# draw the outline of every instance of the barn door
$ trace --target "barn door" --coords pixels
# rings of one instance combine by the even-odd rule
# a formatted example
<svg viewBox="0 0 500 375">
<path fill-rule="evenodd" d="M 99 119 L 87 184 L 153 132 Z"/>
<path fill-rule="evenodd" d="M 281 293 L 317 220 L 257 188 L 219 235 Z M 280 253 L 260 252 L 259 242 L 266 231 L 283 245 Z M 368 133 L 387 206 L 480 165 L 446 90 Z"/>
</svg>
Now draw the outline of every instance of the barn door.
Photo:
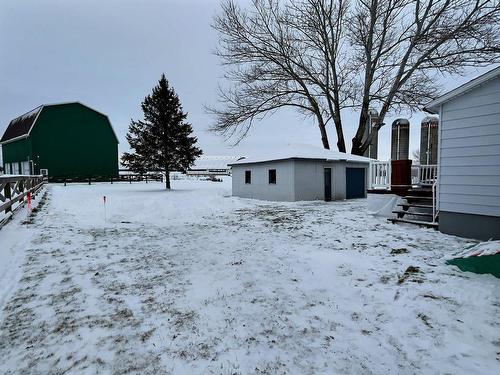
<svg viewBox="0 0 500 375">
<path fill-rule="evenodd" d="M 346 168 L 346 199 L 361 198 L 365 198 L 365 168 Z"/>
<path fill-rule="evenodd" d="M 331 201 L 332 197 L 331 174 L 331 168 L 324 168 L 324 197 L 325 201 Z"/>
</svg>

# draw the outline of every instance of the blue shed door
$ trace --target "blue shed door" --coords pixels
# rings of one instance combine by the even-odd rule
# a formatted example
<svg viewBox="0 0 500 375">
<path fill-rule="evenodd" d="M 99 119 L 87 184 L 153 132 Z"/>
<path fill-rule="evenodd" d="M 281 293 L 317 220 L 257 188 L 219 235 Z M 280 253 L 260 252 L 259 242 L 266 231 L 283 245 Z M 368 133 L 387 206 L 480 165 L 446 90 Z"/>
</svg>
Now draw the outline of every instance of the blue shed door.
<svg viewBox="0 0 500 375">
<path fill-rule="evenodd" d="M 346 168 L 346 199 L 361 198 L 365 198 L 365 168 Z"/>
</svg>

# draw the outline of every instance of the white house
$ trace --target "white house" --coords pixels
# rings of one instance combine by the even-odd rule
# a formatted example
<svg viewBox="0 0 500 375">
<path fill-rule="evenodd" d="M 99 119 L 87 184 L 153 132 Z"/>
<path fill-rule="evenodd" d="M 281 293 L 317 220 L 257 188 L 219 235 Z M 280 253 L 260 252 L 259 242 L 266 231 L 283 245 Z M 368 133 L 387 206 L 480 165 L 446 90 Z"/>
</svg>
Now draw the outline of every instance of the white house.
<svg viewBox="0 0 500 375">
<path fill-rule="evenodd" d="M 500 239 L 500 66 L 483 75 L 437 98 L 426 106 L 425 111 L 440 115 L 438 162 L 438 184 L 439 230 L 445 233 L 480 239 Z"/>
<path fill-rule="evenodd" d="M 279 201 L 322 200 L 335 200 L 366 197 L 368 182 L 368 170 L 371 159 L 306 145 L 296 145 L 279 148 L 274 152 L 253 157 L 248 157 L 231 163 L 232 171 L 232 195 L 240 197 Z"/>
</svg>

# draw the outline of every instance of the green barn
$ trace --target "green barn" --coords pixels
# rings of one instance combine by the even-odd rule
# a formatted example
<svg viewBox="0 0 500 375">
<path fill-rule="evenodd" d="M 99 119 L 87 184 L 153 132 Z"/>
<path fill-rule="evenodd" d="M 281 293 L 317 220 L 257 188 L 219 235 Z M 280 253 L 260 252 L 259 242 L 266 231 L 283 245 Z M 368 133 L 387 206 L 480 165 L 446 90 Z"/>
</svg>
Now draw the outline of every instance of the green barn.
<svg viewBox="0 0 500 375">
<path fill-rule="evenodd" d="M 77 179 L 81 180 L 90 178 L 105 179 L 118 176 L 118 140 L 107 116 L 93 109 L 78 102 L 66 103 L 40 106 L 27 113 L 12 120 L 0 140 L 2 147 L 4 170 L 6 174 L 47 174 L 50 180 Z"/>
</svg>

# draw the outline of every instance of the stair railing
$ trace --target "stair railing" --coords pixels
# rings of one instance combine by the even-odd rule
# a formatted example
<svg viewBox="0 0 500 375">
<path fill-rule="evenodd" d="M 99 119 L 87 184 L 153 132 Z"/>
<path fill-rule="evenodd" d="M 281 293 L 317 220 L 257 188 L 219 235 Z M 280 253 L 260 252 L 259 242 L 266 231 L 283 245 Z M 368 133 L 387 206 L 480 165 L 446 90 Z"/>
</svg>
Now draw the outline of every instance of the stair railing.
<svg viewBox="0 0 500 375">
<path fill-rule="evenodd" d="M 439 204 L 438 200 L 439 194 L 439 188 L 438 179 L 436 178 L 432 185 L 432 222 L 436 224 L 439 213 Z"/>
</svg>

